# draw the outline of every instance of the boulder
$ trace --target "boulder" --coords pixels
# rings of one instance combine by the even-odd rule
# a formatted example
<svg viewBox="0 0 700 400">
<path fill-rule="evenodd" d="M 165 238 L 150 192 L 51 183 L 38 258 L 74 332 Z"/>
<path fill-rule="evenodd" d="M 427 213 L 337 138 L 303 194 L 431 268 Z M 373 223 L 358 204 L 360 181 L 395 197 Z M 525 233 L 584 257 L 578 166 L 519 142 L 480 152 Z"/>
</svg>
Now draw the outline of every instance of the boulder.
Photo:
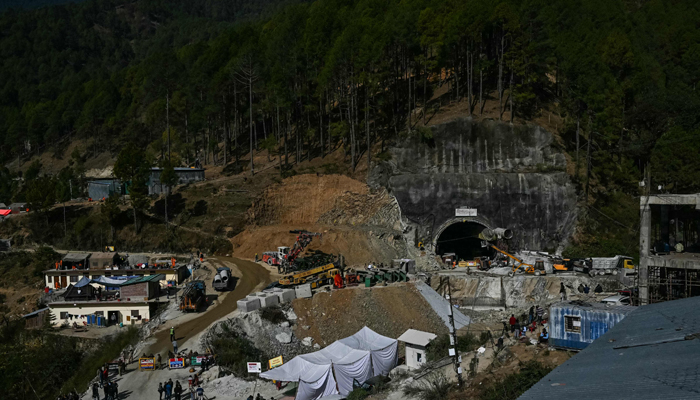
<svg viewBox="0 0 700 400">
<path fill-rule="evenodd" d="M 291 334 L 284 332 L 277 334 L 275 337 L 277 341 L 284 344 L 289 344 L 290 342 L 291 344 L 292 338 Z"/>
</svg>

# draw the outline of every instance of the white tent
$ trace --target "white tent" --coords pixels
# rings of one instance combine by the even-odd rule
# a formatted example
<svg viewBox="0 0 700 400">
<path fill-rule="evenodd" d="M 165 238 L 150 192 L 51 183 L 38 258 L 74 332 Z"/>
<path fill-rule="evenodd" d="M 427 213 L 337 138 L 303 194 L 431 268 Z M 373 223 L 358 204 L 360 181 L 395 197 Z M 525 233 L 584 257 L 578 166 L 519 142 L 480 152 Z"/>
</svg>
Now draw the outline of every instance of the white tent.
<svg viewBox="0 0 700 400">
<path fill-rule="evenodd" d="M 319 351 L 298 356 L 282 366 L 260 374 L 262 378 L 284 381 L 299 381 L 299 387 L 296 400 L 312 400 L 338 393 L 346 396 L 353 388 L 353 380 L 363 382 L 376 375 L 386 375 L 397 363 L 397 352 L 398 344 L 397 340 L 388 338 L 381 335 L 365 327 L 353 336 L 334 342 L 329 346 Z"/>
</svg>

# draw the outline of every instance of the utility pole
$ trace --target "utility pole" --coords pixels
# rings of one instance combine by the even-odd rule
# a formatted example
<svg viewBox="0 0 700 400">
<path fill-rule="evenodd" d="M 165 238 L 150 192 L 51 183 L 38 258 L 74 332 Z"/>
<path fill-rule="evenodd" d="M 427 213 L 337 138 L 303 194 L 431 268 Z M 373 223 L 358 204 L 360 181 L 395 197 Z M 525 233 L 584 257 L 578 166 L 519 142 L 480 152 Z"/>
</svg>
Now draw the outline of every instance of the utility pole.
<svg viewBox="0 0 700 400">
<path fill-rule="evenodd" d="M 450 341 L 451 347 L 449 350 L 450 354 L 453 358 L 454 369 L 457 375 L 458 381 L 458 386 L 463 387 L 462 369 L 460 365 L 461 361 L 461 357 L 456 349 L 457 343 L 457 333 L 455 327 L 453 311 L 453 306 L 451 293 L 451 289 L 449 277 L 446 277 L 448 296 L 449 303 L 448 305 L 449 309 L 448 311 L 449 319 Z"/>
</svg>

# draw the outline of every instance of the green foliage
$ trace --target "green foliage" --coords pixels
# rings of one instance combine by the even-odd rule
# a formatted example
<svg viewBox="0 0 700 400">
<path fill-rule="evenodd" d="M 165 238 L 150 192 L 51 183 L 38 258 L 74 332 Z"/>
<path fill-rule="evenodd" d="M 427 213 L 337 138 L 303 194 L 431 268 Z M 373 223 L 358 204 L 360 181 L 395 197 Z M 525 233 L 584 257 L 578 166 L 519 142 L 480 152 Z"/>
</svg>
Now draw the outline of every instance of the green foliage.
<svg viewBox="0 0 700 400">
<path fill-rule="evenodd" d="M 452 387 L 451 383 L 442 371 L 437 371 L 431 373 L 416 383 L 404 387 L 403 392 L 405 395 L 422 400 L 439 400 L 446 399 Z"/>
<path fill-rule="evenodd" d="M 653 178 L 651 182 L 663 184 L 666 190 L 676 193 L 697 193 L 700 189 L 700 143 L 700 129 L 686 131 L 680 127 L 674 127 L 663 135 L 652 150 L 651 166 Z"/>
<path fill-rule="evenodd" d="M 449 335 L 447 334 L 440 335 L 430 343 L 427 349 L 427 359 L 430 361 L 436 361 L 448 356 L 448 350 L 450 347 L 451 349 Z M 471 333 L 467 333 L 457 338 L 457 344 L 456 348 L 458 352 L 468 352 L 473 350 L 485 343 L 488 339 L 487 332 L 483 332 L 479 337 Z"/>
<path fill-rule="evenodd" d="M 503 378 L 490 383 L 481 388 L 479 398 L 479 400 L 514 400 L 547 375 L 553 369 L 535 360 L 531 360 L 525 363 L 521 363 L 519 372 L 508 375 Z"/>
<path fill-rule="evenodd" d="M 246 362 L 251 361 L 269 358 L 259 350 L 246 338 L 240 335 L 226 324 L 220 324 L 221 329 L 209 343 L 214 354 L 217 354 L 217 362 L 221 365 L 231 370 L 234 375 L 241 377 L 248 376 Z"/>
<path fill-rule="evenodd" d="M 287 319 L 283 311 L 279 307 L 273 306 L 265 307 L 261 308 L 260 314 L 261 318 L 266 320 L 274 324 L 278 324 L 287 321 Z"/>
<path fill-rule="evenodd" d="M 355 388 L 357 389 L 353 389 L 350 393 L 349 392 L 346 398 L 348 400 L 363 400 L 369 396 L 369 393 L 365 390 L 361 388 Z"/>
<path fill-rule="evenodd" d="M 55 252 L 52 248 L 43 246 L 32 252 L 26 251 L 15 251 L 4 254 L 0 259 L 0 286 L 8 286 L 18 283 L 22 277 L 27 276 L 27 271 L 31 271 L 32 276 L 32 280 L 26 283 L 32 285 L 41 284 L 43 276 L 43 271 L 52 268 L 55 262 L 61 259 L 61 255 Z"/>
<path fill-rule="evenodd" d="M 639 201 L 632 196 L 617 192 L 601 198 L 586 210 L 579 223 L 582 228 L 582 235 L 578 235 L 563 253 L 564 256 L 574 258 L 595 256 L 602 257 L 609 257 L 617 255 L 626 255 L 637 258 L 639 219 Z"/>
</svg>

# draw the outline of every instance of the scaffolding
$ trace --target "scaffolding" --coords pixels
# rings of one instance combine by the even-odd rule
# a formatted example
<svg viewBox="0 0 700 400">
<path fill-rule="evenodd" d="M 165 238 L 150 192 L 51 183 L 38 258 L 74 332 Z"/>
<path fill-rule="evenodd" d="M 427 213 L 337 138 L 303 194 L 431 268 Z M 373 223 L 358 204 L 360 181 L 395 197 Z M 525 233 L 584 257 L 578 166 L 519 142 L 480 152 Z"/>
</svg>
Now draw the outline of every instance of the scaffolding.
<svg viewBox="0 0 700 400">
<path fill-rule="evenodd" d="M 649 303 L 654 303 L 696 296 L 700 296 L 700 270 L 697 269 L 683 268 L 659 267 L 649 266 L 648 278 Z"/>
</svg>

